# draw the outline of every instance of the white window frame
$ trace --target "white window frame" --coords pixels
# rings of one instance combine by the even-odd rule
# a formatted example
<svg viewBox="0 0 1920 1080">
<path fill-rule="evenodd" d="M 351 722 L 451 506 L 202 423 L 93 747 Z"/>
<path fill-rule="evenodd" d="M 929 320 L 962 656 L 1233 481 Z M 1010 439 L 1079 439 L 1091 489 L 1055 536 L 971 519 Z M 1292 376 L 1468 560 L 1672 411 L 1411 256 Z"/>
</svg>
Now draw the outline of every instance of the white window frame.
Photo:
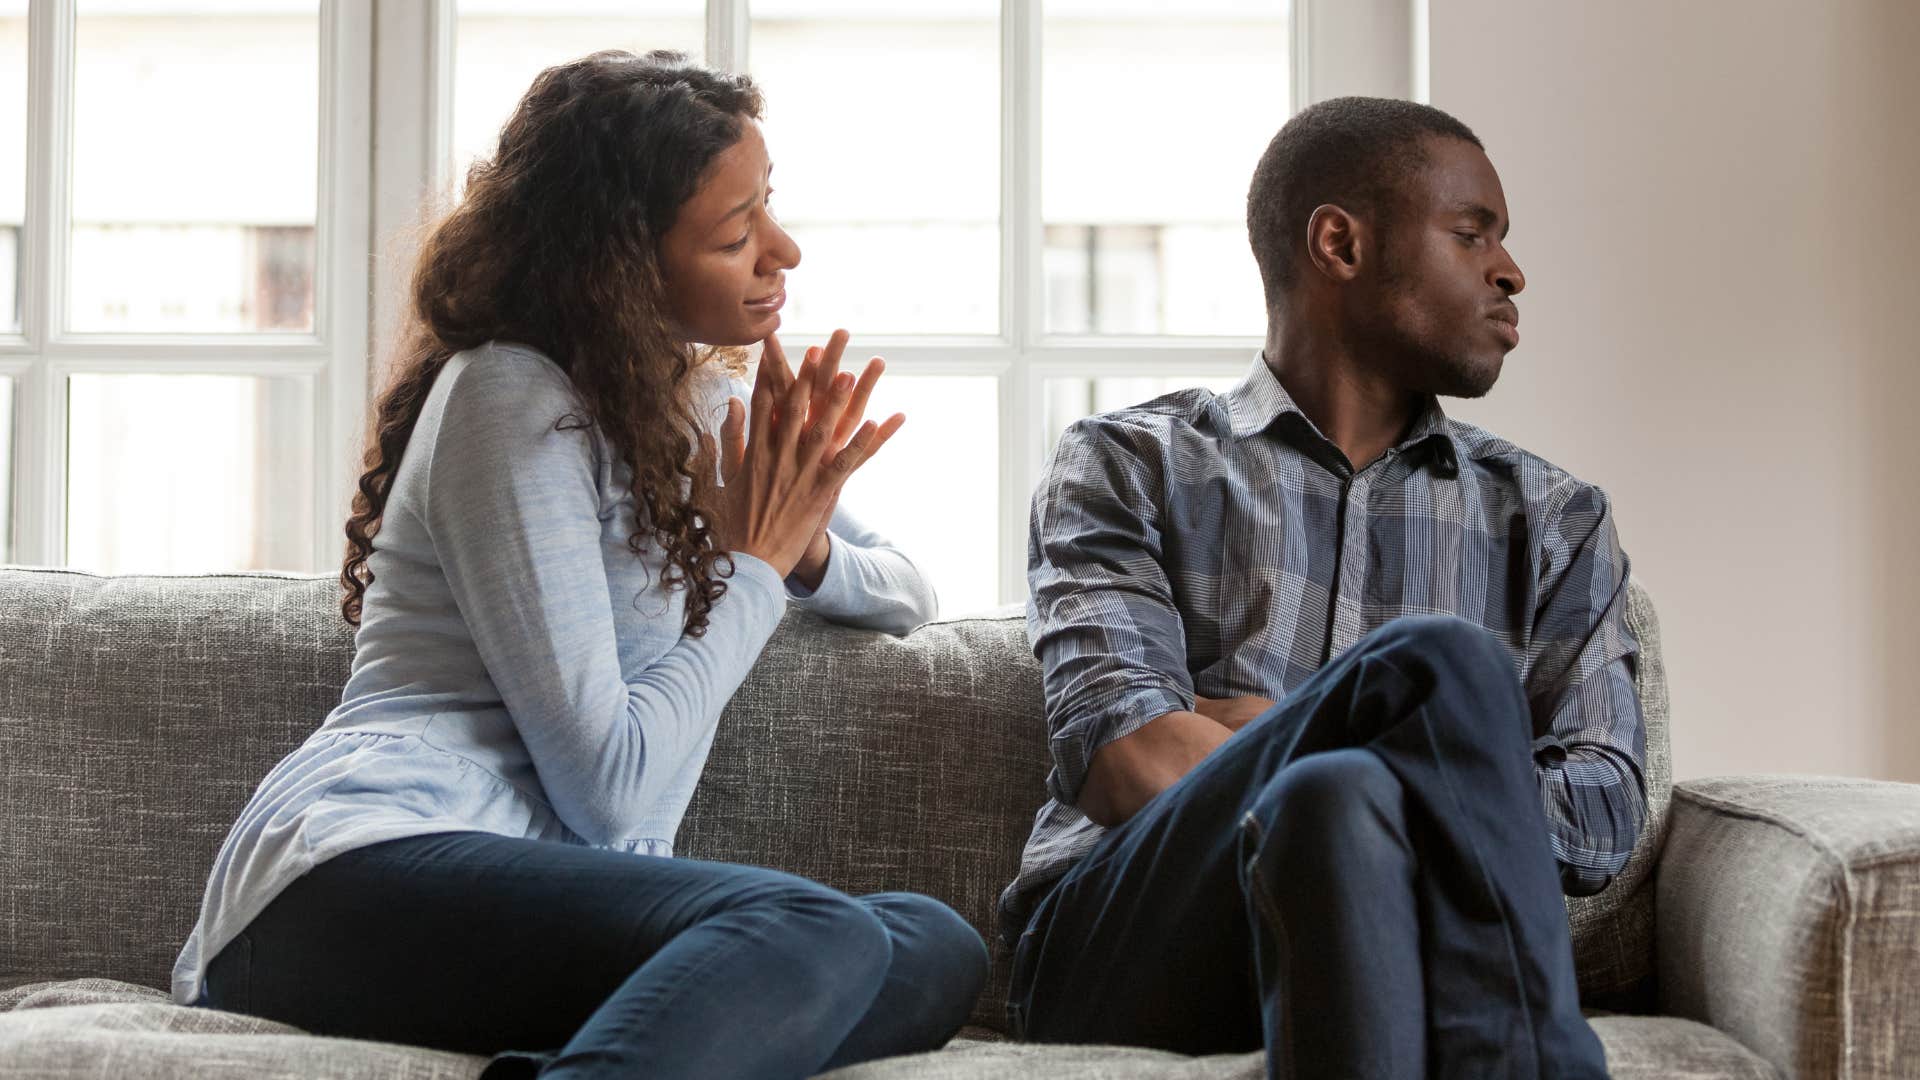
<svg viewBox="0 0 1920 1080">
<path fill-rule="evenodd" d="M 1000 602 L 1024 600 L 1028 495 L 1039 480 L 1045 454 L 1044 395 L 1047 380 L 1057 378 L 1239 376 L 1261 340 L 1244 336 L 1176 337 L 1065 335 L 1046 332 L 1041 207 L 1042 0 L 1001 0 L 1001 285 L 999 330 L 985 335 L 863 336 L 861 348 L 885 355 L 898 374 L 991 376 L 997 380 L 999 488 L 997 533 Z M 386 247 L 409 230 L 451 181 L 451 99 L 455 0 L 376 0 L 379 59 L 374 75 L 377 116 L 373 229 L 377 256 L 374 283 L 375 342 L 390 343 L 402 303 L 410 251 Z M 1348 92 L 1425 98 L 1425 0 L 1291 0 L 1290 113 L 1301 104 Z M 706 0 L 706 63 L 751 72 L 749 0 Z"/>
<path fill-rule="evenodd" d="M 28 11 L 29 66 L 26 205 L 22 244 L 21 333 L 0 336 L 0 375 L 15 380 L 13 562 L 57 567 L 66 563 L 68 405 L 70 378 L 90 374 L 181 374 L 270 376 L 300 379 L 310 394 L 316 471 L 308 566 L 323 566 L 345 547 L 341 532 L 367 397 L 367 258 L 371 168 L 372 0 L 320 0 L 320 103 L 313 331 L 306 333 L 76 333 L 66 330 L 71 205 L 75 0 L 31 0 Z"/>
</svg>

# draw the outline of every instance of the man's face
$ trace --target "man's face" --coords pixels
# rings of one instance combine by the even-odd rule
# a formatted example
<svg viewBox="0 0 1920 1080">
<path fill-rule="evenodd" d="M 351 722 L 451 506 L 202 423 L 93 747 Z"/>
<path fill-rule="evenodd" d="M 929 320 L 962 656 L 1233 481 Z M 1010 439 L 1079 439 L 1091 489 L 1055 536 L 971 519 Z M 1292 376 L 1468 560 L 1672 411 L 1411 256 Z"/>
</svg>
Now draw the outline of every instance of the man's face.
<svg viewBox="0 0 1920 1080">
<path fill-rule="evenodd" d="M 1498 379 L 1505 355 L 1518 344 L 1518 309 L 1511 298 L 1525 287 L 1525 278 L 1504 247 L 1509 217 L 1500 180 L 1486 155 L 1468 141 L 1432 136 L 1424 144 L 1428 164 L 1403 186 L 1398 207 L 1380 242 L 1379 274 L 1354 297 L 1358 310 L 1352 311 L 1367 347 L 1363 352 L 1385 366 L 1386 373 L 1411 391 L 1470 398 L 1483 396 Z"/>
</svg>

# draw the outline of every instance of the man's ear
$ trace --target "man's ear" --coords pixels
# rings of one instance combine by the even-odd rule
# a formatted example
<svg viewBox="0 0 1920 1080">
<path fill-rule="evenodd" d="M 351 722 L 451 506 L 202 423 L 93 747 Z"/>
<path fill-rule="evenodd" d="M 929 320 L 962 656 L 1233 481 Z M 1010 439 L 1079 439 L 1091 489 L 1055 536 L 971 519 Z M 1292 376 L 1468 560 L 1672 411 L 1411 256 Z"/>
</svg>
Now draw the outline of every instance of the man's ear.
<svg viewBox="0 0 1920 1080">
<path fill-rule="evenodd" d="M 1366 224 L 1353 214 L 1335 204 L 1322 204 L 1310 216 L 1307 228 L 1307 250 L 1310 263 L 1321 274 L 1337 282 L 1350 281 L 1357 277 L 1361 269 L 1366 239 Z"/>
</svg>

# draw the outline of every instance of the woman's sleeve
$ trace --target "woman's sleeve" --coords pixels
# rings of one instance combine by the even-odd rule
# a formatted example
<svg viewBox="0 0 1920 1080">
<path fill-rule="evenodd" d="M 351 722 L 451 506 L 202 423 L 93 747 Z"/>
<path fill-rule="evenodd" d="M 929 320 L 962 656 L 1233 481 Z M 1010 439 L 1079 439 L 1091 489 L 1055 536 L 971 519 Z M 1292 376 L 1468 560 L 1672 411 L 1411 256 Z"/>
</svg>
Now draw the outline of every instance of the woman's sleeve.
<svg viewBox="0 0 1920 1080">
<path fill-rule="evenodd" d="M 737 554 L 725 596 L 714 607 L 704 637 L 683 637 L 645 670 L 622 673 L 611 604 L 635 599 L 609 596 L 595 452 L 589 431 L 555 429 L 556 420 L 578 408 L 565 384 L 533 360 L 495 355 L 455 373 L 428 462 L 425 519 L 451 593 L 501 701 L 513 719 L 552 805 L 567 827 L 591 844 L 610 845 L 630 836 L 690 753 L 696 752 L 777 625 L 785 604 L 778 572 L 752 556 Z"/>
<path fill-rule="evenodd" d="M 787 594 L 800 606 L 836 622 L 903 635 L 938 616 L 937 600 L 932 588 L 916 565 L 887 539 L 858 521 L 845 507 L 836 507 L 829 523 L 829 557 L 819 588 L 810 590 L 793 575 L 786 579 Z"/>
<path fill-rule="evenodd" d="M 829 557 L 820 587 L 811 590 L 792 575 L 786 579 L 786 595 L 798 605 L 833 622 L 902 635 L 938 616 L 937 596 L 919 568 L 886 538 L 864 525 L 843 507 L 836 508 L 829 522 Z M 739 397 L 743 403 L 751 402 L 751 388 L 744 380 L 723 378 L 702 386 L 705 417 L 716 433 L 726 415 L 727 396 Z"/>
</svg>

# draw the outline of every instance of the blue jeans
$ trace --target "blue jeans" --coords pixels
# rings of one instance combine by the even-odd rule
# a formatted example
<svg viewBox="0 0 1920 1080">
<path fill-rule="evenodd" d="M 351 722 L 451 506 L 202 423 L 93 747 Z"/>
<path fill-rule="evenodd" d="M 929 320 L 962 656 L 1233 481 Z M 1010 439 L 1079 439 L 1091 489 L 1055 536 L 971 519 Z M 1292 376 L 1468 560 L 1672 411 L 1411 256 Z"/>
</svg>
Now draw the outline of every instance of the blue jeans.
<svg viewBox="0 0 1920 1080">
<path fill-rule="evenodd" d="M 900 893 L 855 898 L 802 878 L 770 870 L 476 833 L 448 833 L 385 842 L 333 857 L 291 884 L 208 967 L 205 1004 L 285 1022 L 319 1033 L 497 1056 L 485 1076 L 795 1078 L 870 1059 L 938 1048 L 962 1025 L 984 981 L 988 956 L 979 935 L 947 906 L 924 896 Z"/>
<path fill-rule="evenodd" d="M 1102 840 L 1039 902 L 1016 948 L 1008 1012 L 1025 1037 L 1048 1042 L 1126 1042 L 1198 1054 L 1267 1048 L 1270 1077 L 1605 1078 L 1603 1049 L 1579 1011 L 1569 929 L 1531 757 L 1532 723 L 1510 653 L 1484 629 L 1456 618 L 1423 616 L 1396 620 L 1357 643 Z"/>
</svg>

